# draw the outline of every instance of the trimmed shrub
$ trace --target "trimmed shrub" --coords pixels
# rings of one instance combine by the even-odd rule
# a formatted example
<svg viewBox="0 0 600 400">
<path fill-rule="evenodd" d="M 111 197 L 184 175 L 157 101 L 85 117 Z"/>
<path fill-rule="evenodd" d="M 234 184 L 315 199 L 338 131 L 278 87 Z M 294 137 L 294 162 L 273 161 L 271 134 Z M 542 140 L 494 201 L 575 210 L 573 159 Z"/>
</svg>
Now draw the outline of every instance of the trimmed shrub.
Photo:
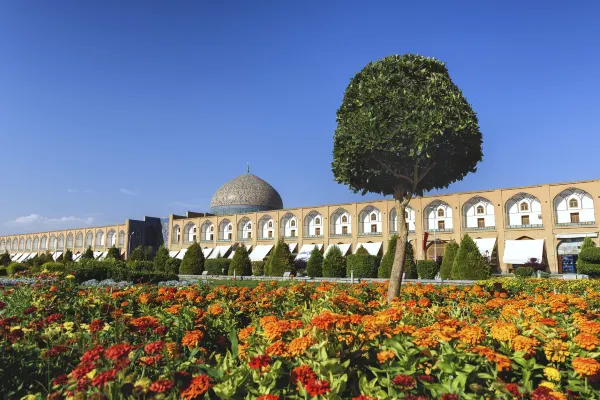
<svg viewBox="0 0 600 400">
<path fill-rule="evenodd" d="M 343 256 L 339 247 L 334 245 L 327 253 L 324 258 L 322 267 L 323 277 L 346 277 L 346 266 L 345 260 Z"/>
<path fill-rule="evenodd" d="M 587 262 L 583 260 L 580 263 L 578 258 L 577 267 L 577 273 L 580 274 L 584 274 L 594 278 L 600 277 L 600 264 L 598 264 Z"/>
<path fill-rule="evenodd" d="M 462 240 L 453 264 L 452 271 L 452 279 L 463 280 L 477 280 L 488 279 L 491 275 L 490 270 L 490 266 L 481 254 L 477 246 L 473 240 L 469 235 L 465 235 Z"/>
<path fill-rule="evenodd" d="M 114 246 L 112 246 L 108 251 L 108 253 L 106 257 L 108 259 L 119 260 L 121 259 L 120 252 L 118 248 Z"/>
<path fill-rule="evenodd" d="M 586 262 L 591 263 L 600 263 L 600 247 L 589 247 L 580 251 L 579 256 L 579 258 Z"/>
<path fill-rule="evenodd" d="M 154 259 L 154 269 L 155 271 L 159 271 L 166 272 L 166 267 L 167 261 L 169 258 L 169 252 L 167 248 L 163 245 L 161 245 L 158 250 Z"/>
<path fill-rule="evenodd" d="M 283 241 L 283 239 L 280 239 L 277 244 L 270 257 L 268 265 L 269 265 L 268 269 L 270 276 L 283 276 L 285 272 L 293 272 L 293 266 L 292 257 L 289 248 L 288 244 Z"/>
<path fill-rule="evenodd" d="M 0 265 L 6 267 L 11 263 L 10 254 L 7 252 L 6 252 L 0 255 Z"/>
<path fill-rule="evenodd" d="M 151 261 L 131 261 L 127 263 L 127 268 L 128 268 L 133 271 L 144 272 L 149 272 L 154 270 L 154 263 Z"/>
<path fill-rule="evenodd" d="M 243 244 L 237 247 L 228 269 L 228 275 L 233 276 L 235 271 L 236 276 L 248 276 L 252 275 L 252 266 L 247 249 Z"/>
<path fill-rule="evenodd" d="M 369 254 L 367 250 L 361 245 L 359 245 L 359 247 L 355 254 L 360 255 L 367 255 Z"/>
<path fill-rule="evenodd" d="M 420 279 L 435 279 L 435 278 L 439 271 L 439 265 L 435 261 L 431 260 L 419 260 L 416 267 L 417 269 L 418 275 Z"/>
<path fill-rule="evenodd" d="M 180 269 L 181 261 L 180 259 L 174 258 L 168 258 L 165 267 L 165 272 L 169 274 L 178 274 Z"/>
<path fill-rule="evenodd" d="M 144 261 L 144 254 L 143 247 L 140 245 L 133 250 L 127 259 L 128 263 L 130 262 L 137 261 Z"/>
<path fill-rule="evenodd" d="M 6 268 L 8 275 L 14 275 L 15 273 L 27 271 L 27 266 L 23 264 L 16 262 L 12 262 Z"/>
<path fill-rule="evenodd" d="M 418 277 L 414 254 L 414 249 L 411 243 L 407 241 L 406 248 L 405 258 L 404 271 L 404 279 L 417 279 Z M 391 269 L 390 272 L 391 274 Z"/>
<path fill-rule="evenodd" d="M 79 263 L 74 265 L 72 269 L 68 269 L 64 272 L 69 272 L 75 276 L 75 280 L 79 283 L 89 280 L 94 279 L 99 281 L 107 279 L 112 279 L 116 281 L 128 280 L 128 274 L 135 271 L 128 270 L 126 267 L 124 262 L 118 261 L 99 261 L 91 259 L 84 259 Z"/>
<path fill-rule="evenodd" d="M 446 247 L 440 269 L 440 275 L 443 280 L 451 279 L 452 275 L 452 269 L 455 257 L 459 249 L 459 245 L 454 241 L 450 241 Z"/>
<path fill-rule="evenodd" d="M 81 260 L 87 259 L 92 260 L 94 259 L 94 255 L 91 246 L 84 252 L 84 253 L 81 258 Z"/>
<path fill-rule="evenodd" d="M 263 276 L 264 274 L 265 262 L 263 261 L 253 261 L 251 262 L 252 266 L 252 272 L 254 276 Z"/>
<path fill-rule="evenodd" d="M 194 242 L 193 244 L 189 246 L 184 256 L 180 266 L 179 273 L 183 275 L 201 275 L 204 270 L 205 260 L 202 249 L 198 243 Z"/>
<path fill-rule="evenodd" d="M 178 281 L 179 279 L 178 274 L 171 274 L 162 272 L 151 271 L 147 272 L 130 272 L 128 275 L 128 280 L 134 283 L 157 283 L 165 281 Z"/>
<path fill-rule="evenodd" d="M 143 260 L 146 261 L 153 261 L 155 257 L 155 253 L 153 248 L 150 246 L 144 246 L 142 252 L 143 250 Z"/>
<path fill-rule="evenodd" d="M 391 272 L 395 255 L 397 239 L 397 235 L 392 235 L 389 240 L 387 250 L 385 254 L 380 263 L 378 271 L 378 278 L 389 279 L 391 275 Z"/>
<path fill-rule="evenodd" d="M 590 237 L 585 237 L 582 245 L 580 251 L 582 251 L 588 248 L 596 247 L 596 245 L 592 238 Z"/>
<path fill-rule="evenodd" d="M 62 272 L 66 269 L 64 264 L 59 262 L 45 262 L 41 267 L 42 269 L 46 269 L 50 272 Z"/>
<path fill-rule="evenodd" d="M 358 254 L 358 250 L 357 253 L 347 257 L 347 263 L 346 276 L 350 277 L 352 270 L 354 277 L 359 278 L 373 278 L 377 277 L 378 269 L 378 258 L 369 254 Z"/>
<path fill-rule="evenodd" d="M 209 275 L 224 275 L 228 274 L 232 260 L 227 258 L 216 258 L 214 259 L 207 259 L 205 262 L 205 269 Z"/>
<path fill-rule="evenodd" d="M 315 246 L 312 251 L 308 260 L 307 265 L 306 272 L 308 276 L 313 277 L 322 277 L 323 275 L 322 266 L 323 268 L 323 261 L 324 257 L 319 248 Z"/>
<path fill-rule="evenodd" d="M 1 267 L 0 265 L 0 276 L 6 276 L 8 275 L 6 267 L 2 265 Z"/>
<path fill-rule="evenodd" d="M 515 269 L 514 274 L 517 277 L 522 278 L 526 278 L 534 276 L 535 272 L 534 268 L 528 267 L 519 267 Z"/>
<path fill-rule="evenodd" d="M 69 249 L 67 249 L 65 253 L 61 256 L 63 256 L 63 262 L 67 263 L 72 262 L 73 262 L 73 254 L 71 250 Z"/>
</svg>

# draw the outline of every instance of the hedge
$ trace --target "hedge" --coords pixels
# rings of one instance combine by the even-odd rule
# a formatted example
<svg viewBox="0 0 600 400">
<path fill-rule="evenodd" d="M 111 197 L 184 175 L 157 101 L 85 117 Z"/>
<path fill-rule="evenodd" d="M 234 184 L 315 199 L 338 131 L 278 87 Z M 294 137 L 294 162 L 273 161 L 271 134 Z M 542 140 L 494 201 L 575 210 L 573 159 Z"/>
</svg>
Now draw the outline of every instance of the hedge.
<svg viewBox="0 0 600 400">
<path fill-rule="evenodd" d="M 514 275 L 520 278 L 522 278 L 533 277 L 535 273 L 535 270 L 531 267 L 519 267 L 514 270 Z"/>
<path fill-rule="evenodd" d="M 181 260 L 176 258 L 168 258 L 166 262 L 165 268 L 165 272 L 171 274 L 178 274 L 179 272 L 180 267 L 181 263 Z"/>
<path fill-rule="evenodd" d="M 172 274 L 161 272 L 152 271 L 150 272 L 129 272 L 127 281 L 128 280 L 134 283 L 157 283 L 165 281 L 178 281 L 179 279 L 178 274 Z"/>
<path fill-rule="evenodd" d="M 587 262 L 583 259 L 580 263 L 578 259 L 577 268 L 577 273 L 581 274 L 585 274 L 591 277 L 600 277 L 600 264 Z"/>
<path fill-rule="evenodd" d="M 9 276 L 10 275 L 14 275 L 15 273 L 27 271 L 27 266 L 23 264 L 15 262 L 11 262 L 6 269 Z"/>
<path fill-rule="evenodd" d="M 5 266 L 1 265 L 0 266 L 0 276 L 6 276 L 8 274 Z"/>
<path fill-rule="evenodd" d="M 252 274 L 255 276 L 263 276 L 264 274 L 265 262 L 263 261 L 253 261 L 251 262 L 252 266 Z"/>
<path fill-rule="evenodd" d="M 368 254 L 358 254 L 358 251 L 357 254 L 349 255 L 347 258 L 347 263 L 346 276 L 351 277 L 351 271 L 353 271 L 353 276 L 357 278 L 376 278 L 378 270 L 378 257 Z"/>
<path fill-rule="evenodd" d="M 480 253 L 479 249 L 471 237 L 467 234 L 463 238 L 456 256 L 453 263 L 452 272 L 452 279 L 465 280 L 479 280 L 488 279 L 491 275 L 490 266 Z"/>
<path fill-rule="evenodd" d="M 418 260 L 416 266 L 419 278 L 422 279 L 435 279 L 435 278 L 439 271 L 439 265 L 435 261 L 429 260 Z"/>
<path fill-rule="evenodd" d="M 307 263 L 306 272 L 309 277 L 323 277 L 323 269 L 322 271 L 324 257 L 319 248 L 316 245 L 311 252 Z"/>
<path fill-rule="evenodd" d="M 204 266 L 209 275 L 225 275 L 228 273 L 230 266 L 232 260 L 225 258 L 217 258 L 211 259 L 206 260 Z"/>
<path fill-rule="evenodd" d="M 121 258 L 120 254 L 120 250 L 114 246 L 112 246 L 108 251 L 106 258 L 117 260 L 120 260 Z"/>
<path fill-rule="evenodd" d="M 0 255 L 0 265 L 7 267 L 11 262 L 10 254 L 7 252 L 6 252 Z"/>
<path fill-rule="evenodd" d="M 132 261 L 127 263 L 127 268 L 134 271 L 143 272 L 150 272 L 155 270 L 154 267 L 154 263 L 151 261 L 142 261 L 136 260 L 138 261 Z M 112 262 L 109 260 L 107 260 L 107 262 Z"/>
<path fill-rule="evenodd" d="M 589 247 L 580 251 L 579 256 L 580 259 L 589 263 L 600 263 L 600 247 Z"/>
<path fill-rule="evenodd" d="M 346 263 L 339 247 L 334 245 L 327 253 L 325 256 L 322 267 L 323 277 L 346 277 Z"/>
<path fill-rule="evenodd" d="M 60 272 L 65 271 L 65 266 L 63 263 L 57 262 L 45 262 L 41 267 L 42 269 L 46 269 L 50 272 Z"/>
<path fill-rule="evenodd" d="M 252 265 L 246 248 L 243 244 L 237 247 L 228 269 L 228 275 L 233 276 L 235 271 L 236 276 L 248 276 L 252 275 Z"/>
</svg>

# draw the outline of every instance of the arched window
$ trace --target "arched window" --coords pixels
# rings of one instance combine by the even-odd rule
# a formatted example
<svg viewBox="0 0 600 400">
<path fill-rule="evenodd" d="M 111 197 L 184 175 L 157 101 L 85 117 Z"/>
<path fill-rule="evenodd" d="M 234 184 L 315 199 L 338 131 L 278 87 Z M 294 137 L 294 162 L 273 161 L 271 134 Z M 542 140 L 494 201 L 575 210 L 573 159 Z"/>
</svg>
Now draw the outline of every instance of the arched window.
<svg viewBox="0 0 600 400">
<path fill-rule="evenodd" d="M 184 242 L 187 243 L 192 243 L 196 241 L 196 229 L 197 229 L 195 224 L 191 222 L 188 222 L 184 227 Z"/>
<path fill-rule="evenodd" d="M 294 227 L 296 226 L 296 222 L 295 220 L 291 220 L 290 223 L 291 226 Z"/>
<path fill-rule="evenodd" d="M 73 248 L 74 246 L 74 235 L 71 233 L 70 232 L 67 236 L 67 248 Z"/>
<path fill-rule="evenodd" d="M 98 247 L 103 247 L 104 245 L 104 232 L 101 230 L 97 230 L 96 235 L 96 240 L 95 245 Z"/>
<path fill-rule="evenodd" d="M 247 227 L 249 229 L 253 228 L 252 227 L 252 223 L 250 222 L 248 222 Z"/>
<path fill-rule="evenodd" d="M 377 215 L 374 213 L 372 213 L 370 219 L 371 217 L 371 221 L 376 221 L 377 219 Z"/>
<path fill-rule="evenodd" d="M 330 235 L 351 235 L 350 214 L 348 211 L 342 208 L 338 208 L 331 216 L 330 221 L 331 228 L 330 229 Z"/>
<path fill-rule="evenodd" d="M 46 250 L 47 248 L 47 239 L 46 235 L 43 235 L 41 239 L 40 245 L 40 249 L 42 250 Z"/>
<path fill-rule="evenodd" d="M 219 235 L 218 239 L 221 240 L 232 240 L 232 225 L 228 219 L 223 219 L 219 224 Z"/>
<path fill-rule="evenodd" d="M 444 209 L 441 208 L 437 210 L 437 216 L 440 217 L 444 217 Z"/>
<path fill-rule="evenodd" d="M 348 219 L 346 215 L 342 216 L 341 222 L 343 223 L 347 223 L 348 221 Z"/>
<path fill-rule="evenodd" d="M 201 228 L 201 240 L 204 241 L 213 241 L 214 239 L 214 226 L 212 222 L 208 220 L 207 220 L 202 223 Z"/>
<path fill-rule="evenodd" d="M 315 225 L 321 225 L 321 220 L 318 216 L 316 219 L 315 217 Z"/>
<path fill-rule="evenodd" d="M 28 237 L 26 241 L 26 250 L 32 251 L 30 250 L 32 250 L 32 241 L 31 237 Z"/>
<path fill-rule="evenodd" d="M 88 231 L 86 235 L 85 242 L 85 247 L 87 248 L 92 246 L 93 244 L 93 233 L 90 231 Z"/>
<path fill-rule="evenodd" d="M 228 226 L 229 231 L 230 230 L 232 230 L 232 226 L 230 223 Z"/>
<path fill-rule="evenodd" d="M 12 247 L 14 251 L 18 251 L 18 239 L 16 238 L 14 238 L 12 243 Z"/>
<path fill-rule="evenodd" d="M 77 248 L 82 248 L 83 244 L 83 236 L 82 232 L 78 232 L 76 235 L 75 246 Z"/>
<path fill-rule="evenodd" d="M 50 236 L 50 241 L 49 246 L 50 250 L 55 250 L 56 248 L 56 237 L 53 235 Z"/>
<path fill-rule="evenodd" d="M 274 238 L 273 219 L 268 215 L 263 215 L 258 222 L 258 231 L 257 235 L 259 239 L 269 239 Z"/>
<path fill-rule="evenodd" d="M 124 246 L 125 244 L 125 233 L 122 229 L 119 233 L 119 246 Z"/>
<path fill-rule="evenodd" d="M 569 207 L 572 208 L 578 208 L 579 204 L 577 199 L 570 199 L 569 203 Z"/>
<path fill-rule="evenodd" d="M 37 236 L 35 236 L 33 240 L 33 250 L 35 251 L 39 250 L 39 237 Z"/>
<path fill-rule="evenodd" d="M 1 241 L 0 239 L 0 251 L 4 252 L 6 250 L 6 246 L 5 241 L 3 238 Z"/>
<path fill-rule="evenodd" d="M 539 228 L 543 226 L 542 215 L 542 209 L 541 202 L 534 196 L 525 192 L 521 192 L 508 199 L 505 205 L 506 221 L 508 229 L 526 226 L 532 228 Z M 567 204 L 565 201 L 565 209 L 567 208 Z"/>
<path fill-rule="evenodd" d="M 58 237 L 57 244 L 57 249 L 61 250 L 64 249 L 64 234 L 60 234 Z"/>
<path fill-rule="evenodd" d="M 251 239 L 252 239 L 252 222 L 247 217 L 243 217 L 238 223 L 238 230 L 237 237 L 238 241 L 245 241 Z"/>
<path fill-rule="evenodd" d="M 268 222 L 268 227 L 271 228 L 273 227 L 273 222 L 271 221 Z"/>
<path fill-rule="evenodd" d="M 480 206 L 477 206 L 476 210 L 477 214 L 484 214 L 484 207 L 482 205 L 478 205 Z"/>
<path fill-rule="evenodd" d="M 322 219 L 321 215 L 316 211 L 312 209 L 304 218 L 304 224 L 303 233 L 304 237 L 319 237 L 323 235 L 321 223 Z"/>
<path fill-rule="evenodd" d="M 172 229 L 171 239 L 171 243 L 175 244 L 180 242 L 180 237 L 181 233 L 179 225 L 174 225 Z"/>
<path fill-rule="evenodd" d="M 25 250 L 25 242 L 24 238 L 21 238 L 19 241 L 19 250 L 21 251 Z"/>
<path fill-rule="evenodd" d="M 6 244 L 6 250 L 10 251 L 11 249 L 11 240 L 9 239 L 7 239 Z"/>
<path fill-rule="evenodd" d="M 108 231 L 107 236 L 107 245 L 111 247 L 116 246 L 116 234 L 115 230 L 112 229 Z"/>
<path fill-rule="evenodd" d="M 520 210 L 523 211 L 527 211 L 529 210 L 529 206 L 527 202 L 521 202 L 520 205 Z"/>
<path fill-rule="evenodd" d="M 436 231 L 451 232 L 453 228 L 452 216 L 453 211 L 449 204 L 441 200 L 434 200 L 426 206 L 423 214 L 425 229 L 430 232 Z"/>
<path fill-rule="evenodd" d="M 466 229 L 480 230 L 481 229 L 495 229 L 495 212 L 493 204 L 485 197 L 478 196 L 474 196 L 464 203 L 462 210 L 462 217 L 463 227 Z"/>
</svg>

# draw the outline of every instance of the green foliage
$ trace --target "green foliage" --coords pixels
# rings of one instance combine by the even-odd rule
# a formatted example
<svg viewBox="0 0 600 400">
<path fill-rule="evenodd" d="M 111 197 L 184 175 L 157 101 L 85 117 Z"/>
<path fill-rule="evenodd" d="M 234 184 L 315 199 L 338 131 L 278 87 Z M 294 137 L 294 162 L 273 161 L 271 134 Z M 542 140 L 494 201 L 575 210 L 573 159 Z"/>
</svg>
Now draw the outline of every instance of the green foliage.
<svg viewBox="0 0 600 400">
<path fill-rule="evenodd" d="M 163 245 L 161 245 L 158 250 L 154 259 L 154 269 L 155 271 L 159 271 L 166 272 L 167 262 L 169 259 L 169 252 L 167 248 Z"/>
<path fill-rule="evenodd" d="M 86 259 L 93 260 L 94 258 L 93 249 L 92 251 L 91 245 L 85 252 L 82 256 L 81 258 L 82 260 Z"/>
<path fill-rule="evenodd" d="M 120 251 L 117 247 L 113 246 L 108 250 L 107 258 L 106 256 L 107 259 L 120 260 L 121 258 Z"/>
<path fill-rule="evenodd" d="M 11 262 L 10 254 L 7 252 L 6 252 L 0 255 L 0 265 L 4 266 L 4 267 L 8 266 Z"/>
<path fill-rule="evenodd" d="M 312 251 L 308 260 L 307 265 L 306 271 L 308 276 L 313 277 L 323 277 L 323 272 L 322 270 L 324 257 L 319 248 L 315 246 Z"/>
<path fill-rule="evenodd" d="M 597 246 L 591 237 L 585 237 L 582 245 L 580 251 L 582 251 L 588 248 L 595 247 Z"/>
<path fill-rule="evenodd" d="M 128 262 L 137 261 L 143 261 L 145 260 L 144 255 L 144 250 L 142 246 L 140 245 L 133 250 L 129 256 L 127 260 Z"/>
<path fill-rule="evenodd" d="M 589 275 L 591 277 L 600 277 L 600 247 L 596 247 L 592 240 L 589 238 L 585 238 L 591 240 L 586 243 L 584 238 L 584 243 L 582 246 L 582 250 L 580 251 L 576 266 L 577 268 L 577 273 Z"/>
<path fill-rule="evenodd" d="M 285 272 L 293 272 L 293 264 L 291 261 L 291 255 L 288 244 L 283 241 L 281 238 L 276 245 L 274 250 L 269 258 L 268 265 L 268 271 L 271 276 L 283 276 Z"/>
<path fill-rule="evenodd" d="M 71 250 L 69 249 L 68 248 L 64 254 L 63 252 L 63 262 L 68 263 L 73 261 L 73 254 Z"/>
<path fill-rule="evenodd" d="M 231 265 L 232 260 L 227 258 L 215 258 L 213 259 L 207 259 L 205 263 L 205 269 L 209 275 L 227 275 Z"/>
<path fill-rule="evenodd" d="M 580 251 L 579 256 L 579 258 L 586 262 L 591 263 L 600 263 L 600 247 L 589 247 Z"/>
<path fill-rule="evenodd" d="M 202 249 L 198 243 L 194 242 L 193 244 L 189 246 L 185 254 L 181 263 L 179 273 L 183 275 L 201 275 L 204 270 L 205 258 Z"/>
<path fill-rule="evenodd" d="M 344 258 L 339 247 L 334 245 L 327 253 L 324 258 L 322 267 L 323 277 L 346 277 L 346 263 Z"/>
<path fill-rule="evenodd" d="M 394 233 L 390 238 L 388 242 L 387 250 L 381 261 L 378 271 L 378 278 L 389 279 L 390 277 L 392 268 L 396 250 L 397 237 Z"/>
<path fill-rule="evenodd" d="M 131 260 L 127 262 L 127 268 L 133 271 L 144 272 L 150 272 L 154 270 L 154 263 L 151 261 L 131 261 Z"/>
<path fill-rule="evenodd" d="M 155 256 L 154 249 L 150 246 L 145 246 L 142 251 L 143 253 L 143 260 L 146 261 L 153 261 Z"/>
<path fill-rule="evenodd" d="M 489 265 L 480 252 L 476 244 L 471 237 L 467 234 L 463 238 L 453 263 L 452 272 L 452 279 L 463 280 L 479 280 L 488 279 L 491 274 Z"/>
<path fill-rule="evenodd" d="M 236 276 L 252 276 L 252 266 L 247 249 L 243 244 L 236 248 L 234 255 L 232 259 L 228 271 L 229 276 L 233 276 L 235 270 Z"/>
<path fill-rule="evenodd" d="M 452 271 L 454 260 L 459 249 L 459 245 L 453 240 L 447 244 L 440 269 L 440 275 L 443 280 L 451 279 L 452 275 Z"/>
<path fill-rule="evenodd" d="M 414 254 L 414 249 L 411 243 L 407 241 L 406 247 L 405 258 L 404 269 L 405 279 L 417 279 L 418 277 Z M 391 274 L 391 269 L 390 272 Z"/>
<path fill-rule="evenodd" d="M 351 270 L 355 278 L 376 278 L 378 271 L 378 258 L 369 254 L 358 254 L 358 250 L 357 253 L 347 257 L 347 263 L 346 276 L 351 277 Z"/>
<path fill-rule="evenodd" d="M 7 267 L 6 270 L 8 274 L 12 276 L 13 275 L 19 272 L 22 272 L 27 271 L 27 266 L 23 264 L 15 262 L 11 262 Z"/>
<path fill-rule="evenodd" d="M 178 281 L 179 279 L 177 274 L 168 273 L 156 271 L 152 271 L 140 272 L 137 271 L 128 273 L 128 281 L 135 283 L 157 283 L 165 281 Z"/>
<path fill-rule="evenodd" d="M 583 260 L 582 259 L 580 263 L 578 258 L 577 267 L 577 273 L 580 274 L 584 274 L 594 278 L 596 278 L 600 277 L 600 264 L 596 263 L 586 262 L 587 261 Z"/>
<path fill-rule="evenodd" d="M 535 273 L 535 270 L 531 267 L 519 267 L 514 270 L 514 274 L 516 277 L 523 278 L 533 277 Z"/>
<path fill-rule="evenodd" d="M 370 253 L 361 245 L 359 245 L 359 247 L 355 254 L 360 255 L 367 255 Z"/>
<path fill-rule="evenodd" d="M 181 261 L 180 259 L 174 258 L 168 258 L 165 267 L 165 272 L 169 274 L 178 274 L 180 269 Z"/>
<path fill-rule="evenodd" d="M 420 279 L 434 279 L 439 271 L 440 267 L 435 261 L 429 260 L 419 260 L 416 267 L 417 269 L 418 275 Z"/>
<path fill-rule="evenodd" d="M 55 261 L 59 262 L 63 262 L 64 260 L 64 253 L 60 252 L 62 253 L 57 257 Z"/>
<path fill-rule="evenodd" d="M 61 272 L 65 271 L 65 264 L 58 262 L 50 261 L 52 262 L 47 262 L 42 265 L 41 268 L 46 270 L 50 272 Z"/>
<path fill-rule="evenodd" d="M 7 269 L 4 265 L 0 266 L 0 276 L 6 276 L 8 275 L 7 270 Z"/>
<path fill-rule="evenodd" d="M 265 262 L 263 261 L 253 261 L 251 262 L 252 266 L 252 272 L 254 276 L 263 276 L 264 274 Z"/>
</svg>

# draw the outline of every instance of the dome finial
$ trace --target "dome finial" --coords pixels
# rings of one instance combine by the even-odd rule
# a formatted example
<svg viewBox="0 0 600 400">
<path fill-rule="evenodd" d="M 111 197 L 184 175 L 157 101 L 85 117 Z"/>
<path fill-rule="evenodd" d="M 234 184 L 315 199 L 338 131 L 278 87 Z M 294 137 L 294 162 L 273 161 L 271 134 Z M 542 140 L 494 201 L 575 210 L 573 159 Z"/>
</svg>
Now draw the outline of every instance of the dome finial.
<svg viewBox="0 0 600 400">
<path fill-rule="evenodd" d="M 251 163 L 247 162 L 247 173 L 250 173 L 250 164 Z"/>
</svg>

